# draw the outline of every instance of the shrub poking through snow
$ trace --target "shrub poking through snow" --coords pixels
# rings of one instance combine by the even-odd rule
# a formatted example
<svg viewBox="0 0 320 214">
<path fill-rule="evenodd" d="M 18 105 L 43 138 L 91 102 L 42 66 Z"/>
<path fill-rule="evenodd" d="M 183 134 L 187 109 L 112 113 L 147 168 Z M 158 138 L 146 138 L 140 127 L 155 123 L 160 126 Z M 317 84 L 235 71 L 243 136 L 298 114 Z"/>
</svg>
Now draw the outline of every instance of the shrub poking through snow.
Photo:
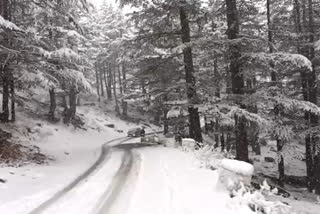
<svg viewBox="0 0 320 214">
<path fill-rule="evenodd" d="M 267 195 L 272 195 L 276 189 L 272 190 L 271 189 L 267 182 L 263 182 L 259 191 L 252 191 L 242 183 L 239 189 L 232 191 L 232 197 L 230 201 L 230 205 L 233 209 L 238 210 L 242 210 L 245 204 L 249 208 L 247 212 L 239 212 L 242 213 L 250 213 L 265 214 L 294 214 L 289 206 L 281 202 L 277 201 L 278 202 L 269 201 L 264 197 Z"/>
</svg>

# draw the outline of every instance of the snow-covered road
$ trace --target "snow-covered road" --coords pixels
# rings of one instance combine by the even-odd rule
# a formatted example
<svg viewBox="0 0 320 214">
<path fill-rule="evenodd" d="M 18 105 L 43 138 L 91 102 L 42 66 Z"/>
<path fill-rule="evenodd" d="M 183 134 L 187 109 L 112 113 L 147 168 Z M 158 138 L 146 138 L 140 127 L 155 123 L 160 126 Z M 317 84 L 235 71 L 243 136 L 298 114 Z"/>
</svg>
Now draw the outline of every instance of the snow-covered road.
<svg viewBox="0 0 320 214">
<path fill-rule="evenodd" d="M 116 141 L 104 145 L 102 154 L 95 164 L 88 170 L 69 185 L 58 193 L 52 198 L 31 212 L 31 214 L 58 214 L 63 213 L 76 214 L 159 214 L 212 213 L 212 210 L 225 210 L 227 195 L 215 191 L 215 187 L 217 180 L 217 173 L 209 170 L 200 169 L 194 164 L 195 160 L 189 155 L 173 148 L 138 143 L 138 139 L 131 140 L 127 138 L 123 138 Z"/>
</svg>

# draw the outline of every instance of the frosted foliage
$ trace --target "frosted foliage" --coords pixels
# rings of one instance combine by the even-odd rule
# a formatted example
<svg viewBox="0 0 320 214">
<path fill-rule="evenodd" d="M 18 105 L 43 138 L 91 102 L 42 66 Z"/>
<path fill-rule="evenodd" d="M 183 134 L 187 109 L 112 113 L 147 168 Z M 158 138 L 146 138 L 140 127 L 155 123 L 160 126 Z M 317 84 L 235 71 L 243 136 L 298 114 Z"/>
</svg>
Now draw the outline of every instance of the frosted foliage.
<svg viewBox="0 0 320 214">
<path fill-rule="evenodd" d="M 31 84 L 35 83 L 39 83 L 37 85 L 43 88 L 47 88 L 54 87 L 56 86 L 53 81 L 50 81 L 49 78 L 46 77 L 43 72 L 39 72 L 39 71 L 34 73 L 28 72 L 23 72 L 22 76 L 18 79 L 21 81 L 25 83 Z"/>
<path fill-rule="evenodd" d="M 57 75 L 66 80 L 77 87 L 78 90 L 82 90 L 82 89 L 88 92 L 92 93 L 93 91 L 91 86 L 87 79 L 84 77 L 83 73 L 79 72 L 80 71 L 69 69 L 65 69 L 67 70 L 59 70 L 57 71 Z"/>
<path fill-rule="evenodd" d="M 55 27 L 56 30 L 60 32 L 65 34 L 68 37 L 75 38 L 81 40 L 85 40 L 85 37 L 80 34 L 74 30 L 70 30 L 60 27 Z"/>
<path fill-rule="evenodd" d="M 288 126 L 278 126 L 274 128 L 274 135 L 281 139 L 281 140 L 288 141 L 288 140 L 293 138 L 294 134 L 293 130 L 292 132 L 292 127 Z"/>
<path fill-rule="evenodd" d="M 274 98 L 276 102 L 281 103 L 285 109 L 292 110 L 300 110 L 306 112 L 310 112 L 320 115 L 320 108 L 316 105 L 310 102 L 306 101 L 302 101 L 298 100 L 290 99 L 283 97 L 278 97 Z"/>
<path fill-rule="evenodd" d="M 228 115 L 230 115 L 230 117 L 232 117 L 236 115 L 239 116 L 244 116 L 248 121 L 257 123 L 258 124 L 262 126 L 268 126 L 270 125 L 269 121 L 268 121 L 257 114 L 251 113 L 245 110 L 238 107 L 233 106 L 230 111 Z"/>
<path fill-rule="evenodd" d="M 264 182 L 259 191 L 250 192 L 244 185 L 239 189 L 238 190 L 233 192 L 234 197 L 230 200 L 230 204 L 228 205 L 233 208 L 231 209 L 238 210 L 243 210 L 243 212 L 239 212 L 241 213 L 245 213 L 250 214 L 248 213 L 263 214 L 294 214 L 294 212 L 292 212 L 291 207 L 279 202 L 268 201 L 265 197 L 266 194 L 269 195 L 273 194 L 270 190 L 269 184 L 268 186 L 266 182 Z M 246 206 L 247 204 L 248 210 L 244 211 L 243 208 L 245 204 Z"/>
<path fill-rule="evenodd" d="M 80 61 L 81 59 L 80 55 L 79 55 L 75 52 L 72 50 L 68 48 L 64 48 L 66 47 L 59 49 L 50 53 L 50 58 L 54 58 L 67 59 L 69 61 Z"/>
<path fill-rule="evenodd" d="M 279 53 L 271 53 L 273 54 L 265 53 L 256 53 L 252 54 L 248 54 L 244 55 L 245 59 L 249 59 L 251 61 L 256 61 L 261 64 L 265 63 L 269 65 L 269 62 L 272 61 L 275 65 L 276 66 L 280 65 L 285 66 L 289 66 L 294 69 L 303 68 L 307 69 L 311 71 L 312 69 L 312 64 L 310 60 L 304 56 L 299 54 Z"/>
</svg>

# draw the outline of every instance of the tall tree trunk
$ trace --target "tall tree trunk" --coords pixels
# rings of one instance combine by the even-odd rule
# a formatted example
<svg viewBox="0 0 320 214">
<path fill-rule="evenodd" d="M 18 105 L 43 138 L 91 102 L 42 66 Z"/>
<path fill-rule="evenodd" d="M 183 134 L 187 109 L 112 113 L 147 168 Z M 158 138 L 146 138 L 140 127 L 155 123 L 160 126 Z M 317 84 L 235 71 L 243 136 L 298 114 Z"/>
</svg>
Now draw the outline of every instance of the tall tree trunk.
<svg viewBox="0 0 320 214">
<path fill-rule="evenodd" d="M 97 94 L 99 98 L 98 99 L 99 103 L 100 102 L 100 98 L 101 100 L 100 95 L 100 86 L 99 75 L 97 63 L 96 61 L 95 66 L 96 80 L 96 84 Z"/>
<path fill-rule="evenodd" d="M 5 61 L 2 65 L 2 71 L 3 91 L 2 110 L 1 118 L 2 122 L 9 122 L 9 118 L 10 114 L 9 109 L 9 100 L 10 94 L 9 90 L 10 86 L 10 73 L 9 56 L 6 56 L 6 60 Z M 4 19 L 10 21 L 10 4 L 9 0 L 2 0 L 2 12 L 1 16 L 2 15 Z M 9 37 L 8 32 L 4 32 L 4 37 L 3 42 L 6 45 L 10 44 L 10 40 Z"/>
<path fill-rule="evenodd" d="M 125 94 L 127 89 L 126 76 L 126 65 L 124 62 L 122 68 L 122 72 L 123 86 L 123 90 Z"/>
<path fill-rule="evenodd" d="M 63 120 L 66 124 L 70 123 L 75 117 L 76 113 L 77 99 L 77 92 L 74 85 L 69 90 L 69 109 L 68 107 L 65 111 L 65 116 Z"/>
<path fill-rule="evenodd" d="M 164 128 L 164 132 L 163 130 L 164 135 L 168 134 L 169 130 L 169 123 L 167 115 L 168 113 L 168 109 L 165 107 L 164 106 L 163 113 L 163 118 Z"/>
<path fill-rule="evenodd" d="M 123 92 L 125 95 L 127 89 L 126 82 L 126 68 L 125 63 L 123 63 L 122 68 L 122 76 Z M 123 117 L 127 118 L 128 114 L 128 105 L 127 101 L 123 98 L 122 99 L 122 113 Z"/>
<path fill-rule="evenodd" d="M 50 89 L 49 88 L 50 102 L 49 115 L 49 119 L 50 121 L 54 121 L 55 119 L 56 102 L 56 97 L 55 90 L 54 88 Z"/>
<path fill-rule="evenodd" d="M 278 178 L 279 184 L 280 186 L 284 186 L 284 179 L 285 175 L 284 166 L 284 159 L 282 154 L 283 144 L 283 143 L 279 137 L 277 135 L 276 139 L 277 145 L 277 151 L 279 160 L 278 161 Z M 268 30 L 269 53 L 273 53 L 273 37 L 271 23 L 271 17 L 270 0 L 267 0 L 267 10 Z M 277 104 L 274 107 L 274 112 L 276 120 L 281 116 L 281 106 Z M 275 86 L 277 82 L 277 78 L 276 73 L 272 68 L 271 76 L 271 80 Z M 274 64 L 272 62 L 269 67 L 274 68 Z"/>
<path fill-rule="evenodd" d="M 16 118 L 15 109 L 15 88 L 14 79 L 13 72 L 11 72 L 10 79 L 10 86 L 11 102 L 11 122 L 15 122 Z"/>
<path fill-rule="evenodd" d="M 111 85 L 108 85 L 107 77 L 108 67 L 108 63 L 106 62 L 104 62 L 102 67 L 103 71 L 103 77 L 106 90 L 107 96 L 108 98 L 108 92 L 110 86 L 111 88 Z"/>
<path fill-rule="evenodd" d="M 74 118 L 76 114 L 77 98 L 77 93 L 75 87 L 73 87 L 70 89 L 69 96 L 70 114 L 70 118 L 72 119 Z"/>
<path fill-rule="evenodd" d="M 121 96 L 123 93 L 123 88 L 122 84 L 121 73 L 123 69 L 122 65 L 120 63 L 118 66 L 118 75 L 119 85 L 119 89 Z"/>
<path fill-rule="evenodd" d="M 315 57 L 315 48 L 314 50 L 315 35 L 314 24 L 315 26 L 314 19 L 314 15 L 313 2 L 312 0 L 308 0 L 308 4 L 309 24 L 308 22 L 309 30 L 309 44 L 313 44 L 309 46 L 309 60 L 312 62 Z M 315 67 L 312 64 L 312 69 L 311 74 L 309 74 L 308 84 L 309 86 L 309 101 L 317 105 L 317 94 L 318 90 L 317 83 L 317 76 Z M 311 153 L 312 161 L 312 166 L 310 186 L 310 190 L 314 190 L 316 186 L 320 185 L 320 184 L 319 184 L 314 183 L 320 180 L 320 174 L 316 174 L 315 171 L 316 167 L 315 156 L 316 150 L 312 149 L 312 155 Z M 310 112 L 309 117 L 311 127 L 314 127 L 318 125 L 318 116 L 315 114 Z M 312 133 L 312 135 L 310 138 L 310 146 L 311 148 L 316 148 L 315 144 L 317 143 L 315 135 L 318 133 Z"/>
<path fill-rule="evenodd" d="M 189 102 L 188 113 L 189 111 L 189 129 L 190 137 L 194 139 L 197 142 L 203 142 L 201 131 L 199 112 L 197 107 L 193 105 L 198 103 L 198 98 L 196 92 L 196 81 L 194 75 L 193 59 L 191 46 L 187 45 L 183 51 L 186 81 L 187 87 L 187 95 Z M 189 21 L 187 16 L 186 7 L 187 2 L 184 0 L 180 2 L 180 13 L 181 35 L 182 41 L 185 45 L 191 41 L 190 36 L 190 32 Z"/>
<path fill-rule="evenodd" d="M 10 116 L 9 109 L 9 79 L 10 81 L 9 74 L 9 69 L 7 65 L 6 64 L 3 68 L 2 76 L 3 84 L 3 92 L 2 109 L 2 118 L 1 118 L 3 122 L 9 122 L 9 114 Z"/>
<path fill-rule="evenodd" d="M 220 142 L 219 133 L 219 118 L 217 117 L 216 116 L 214 125 L 215 129 L 215 135 L 214 133 L 215 139 L 215 144 L 214 146 L 215 148 L 219 147 Z"/>
<path fill-rule="evenodd" d="M 99 74 L 100 86 L 101 96 L 104 97 L 105 95 L 104 91 L 103 76 L 103 72 L 104 72 L 101 65 L 99 63 L 98 66 L 97 65 Z"/>
<path fill-rule="evenodd" d="M 302 54 L 312 61 L 315 55 L 313 46 L 314 40 L 314 33 L 313 0 L 307 0 L 309 1 L 303 0 L 301 6 L 299 0 L 294 0 L 295 16 L 295 24 L 298 36 L 297 47 L 298 53 Z M 313 145 L 316 143 L 312 133 L 306 135 L 305 140 L 306 158 L 307 180 L 307 186 L 309 191 L 312 191 L 316 186 L 320 186 L 320 179 L 320 175 L 315 174 L 316 167 L 315 166 Z M 316 76 L 316 71 L 313 65 L 311 73 L 303 70 L 300 72 L 302 84 L 302 92 L 304 100 L 317 104 L 317 91 Z M 306 111 L 305 115 L 305 119 L 309 125 L 309 127 L 316 126 L 318 123 L 318 118 L 316 115 Z M 313 45 L 305 45 L 306 41 Z M 308 37 L 302 36 L 303 34 L 308 35 Z M 308 13 L 307 11 L 306 4 L 308 7 Z M 307 14 L 309 19 L 307 22 Z M 315 178 L 319 175 L 319 179 Z M 300 12 L 300 5 L 302 10 Z M 301 18 L 301 12 L 302 14 L 302 21 Z"/>
<path fill-rule="evenodd" d="M 237 39 L 239 34 L 239 22 L 237 6 L 237 0 L 226 0 L 227 18 L 228 29 L 227 31 L 228 39 L 232 41 L 229 46 L 230 58 L 230 63 L 229 67 L 231 75 L 232 83 L 232 93 L 235 94 L 240 95 L 244 94 L 244 80 L 243 75 L 240 68 L 239 59 L 241 56 L 240 48 L 238 44 L 232 40 Z M 248 162 L 249 160 L 248 143 L 246 129 L 246 117 L 242 116 L 235 115 L 235 130 L 237 142 L 236 140 L 236 159 Z M 242 108 L 246 108 L 243 104 L 239 103 Z"/>
<path fill-rule="evenodd" d="M 112 87 L 113 79 L 112 68 L 111 63 L 108 63 L 107 70 L 107 75 L 108 85 L 107 94 L 108 100 L 112 100 L 113 99 L 112 96 Z"/>
<path fill-rule="evenodd" d="M 113 65 L 115 66 L 112 66 L 113 70 L 113 91 L 115 102 L 115 110 L 118 115 L 120 115 L 120 110 L 118 102 L 116 86 L 116 78 L 117 74 L 116 76 L 117 70 L 116 72 L 117 66 Z"/>
<path fill-rule="evenodd" d="M 222 126 L 221 133 L 221 138 L 220 136 L 221 142 L 221 152 L 224 152 L 226 144 L 225 146 L 225 136 L 223 127 Z"/>
<path fill-rule="evenodd" d="M 220 81 L 218 67 L 218 59 L 215 55 L 214 64 L 214 77 L 216 78 L 215 83 L 216 86 L 215 91 L 215 96 L 219 98 L 220 98 Z M 220 138 L 219 137 L 219 120 L 218 115 L 215 119 L 215 124 L 214 122 L 215 128 L 215 132 L 214 136 L 215 140 L 215 144 L 214 146 L 216 149 L 219 145 Z"/>
</svg>

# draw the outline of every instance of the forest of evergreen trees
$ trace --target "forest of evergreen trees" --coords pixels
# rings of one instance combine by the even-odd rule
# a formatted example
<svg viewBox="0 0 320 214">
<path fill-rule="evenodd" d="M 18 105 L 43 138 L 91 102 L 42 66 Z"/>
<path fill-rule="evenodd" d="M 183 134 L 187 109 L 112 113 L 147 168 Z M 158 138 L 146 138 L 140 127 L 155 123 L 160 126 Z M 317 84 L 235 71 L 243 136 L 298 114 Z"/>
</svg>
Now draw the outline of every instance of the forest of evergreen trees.
<svg viewBox="0 0 320 214">
<path fill-rule="evenodd" d="M 136 102 L 135 108 L 154 117 L 154 123 L 163 125 L 165 135 L 169 130 L 168 112 L 175 107 L 188 112 L 189 137 L 195 139 L 200 147 L 204 144 L 203 135 L 206 131 L 213 133 L 216 146 L 227 152 L 235 153 L 235 159 L 250 162 L 250 150 L 259 155 L 260 145 L 264 140 L 276 140 L 278 157 L 278 178 L 280 186 L 286 181 L 283 152 L 291 143 L 302 142 L 305 146 L 305 155 L 307 186 L 310 191 L 314 190 L 320 195 L 320 129 L 318 117 L 320 111 L 317 100 L 320 53 L 319 27 L 320 23 L 320 2 L 313 0 L 206 0 L 119 0 L 120 8 L 113 6 L 106 1 L 97 9 L 86 0 L 0 0 L 0 66 L 2 104 L 0 117 L 1 123 L 14 123 L 16 119 L 16 106 L 20 106 L 30 98 L 35 89 L 46 90 L 48 95 L 47 120 L 54 122 L 61 120 L 67 124 L 76 122 L 78 98 L 85 94 L 95 95 L 100 102 L 112 103 L 115 107 L 115 112 L 124 119 L 130 118 L 130 105 Z M 205 128 L 199 122 L 205 117 Z M 128 10 L 121 10 L 129 5 L 133 7 Z"/>
</svg>

